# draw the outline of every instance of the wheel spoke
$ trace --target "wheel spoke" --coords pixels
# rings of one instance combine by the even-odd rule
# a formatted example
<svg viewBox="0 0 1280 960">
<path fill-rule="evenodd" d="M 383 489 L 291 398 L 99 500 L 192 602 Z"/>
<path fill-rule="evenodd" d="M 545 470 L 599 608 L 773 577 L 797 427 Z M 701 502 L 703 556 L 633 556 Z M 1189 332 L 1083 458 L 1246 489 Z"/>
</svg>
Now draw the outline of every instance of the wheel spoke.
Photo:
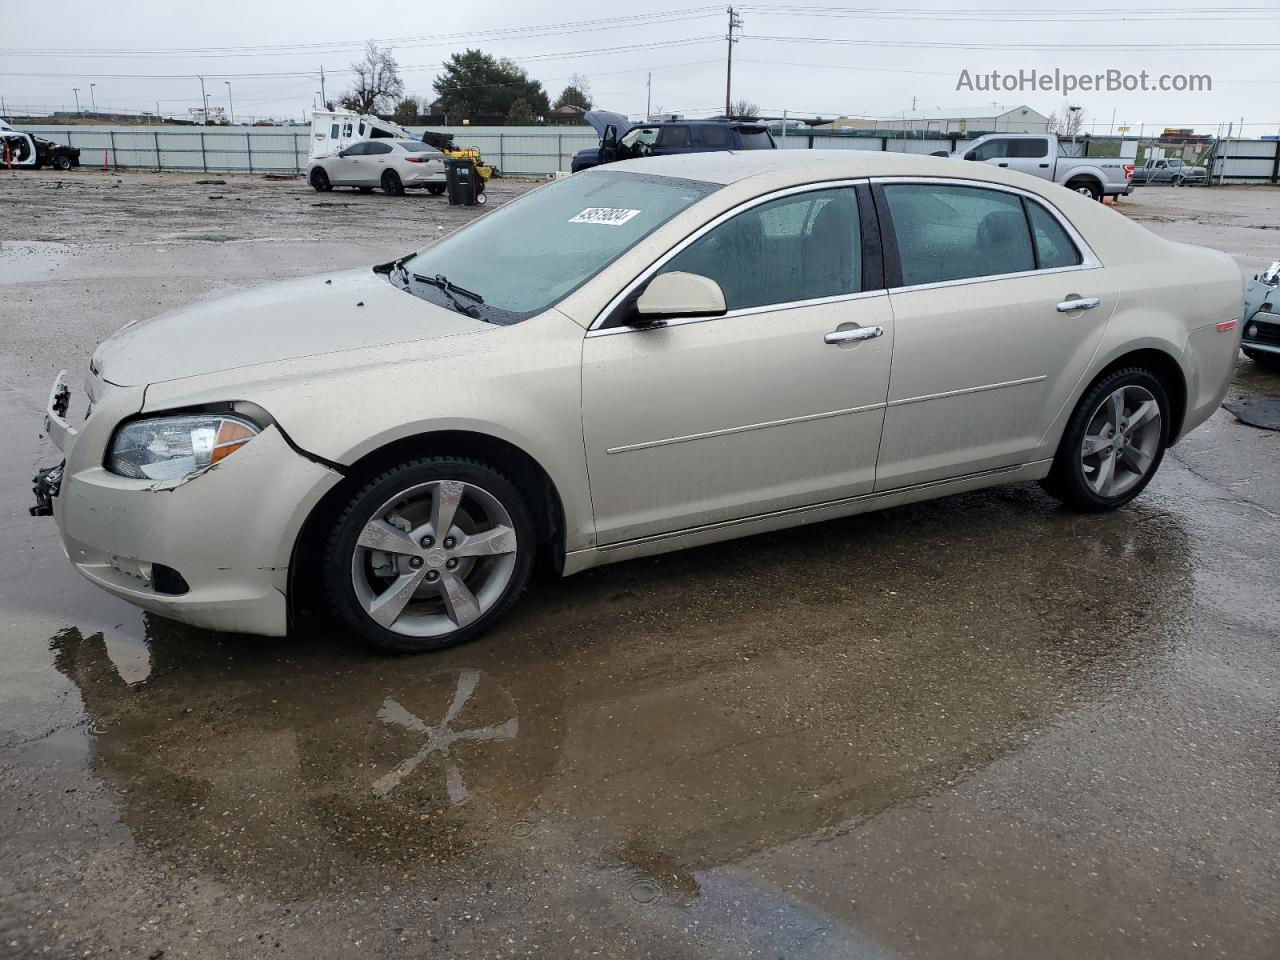
<svg viewBox="0 0 1280 960">
<path fill-rule="evenodd" d="M 511 527 L 499 526 L 492 529 L 464 538 L 452 552 L 453 556 L 469 557 L 508 554 L 514 552 L 517 548 L 516 534 Z"/>
<path fill-rule="evenodd" d="M 455 514 L 461 501 L 465 487 L 464 483 L 454 480 L 446 480 L 436 483 L 432 492 L 431 521 L 432 529 L 436 538 L 441 540 L 448 535 L 452 527 Z"/>
<path fill-rule="evenodd" d="M 441 592 L 450 617 L 458 627 L 464 627 L 479 618 L 481 611 L 475 596 L 460 577 L 453 573 L 445 573 L 441 578 Z"/>
<path fill-rule="evenodd" d="M 369 549 L 383 551 L 396 554 L 415 554 L 419 552 L 417 545 L 408 534 L 381 519 L 374 519 L 367 524 L 357 540 L 358 545 Z"/>
<path fill-rule="evenodd" d="M 1108 455 L 1101 460 L 1091 484 L 1096 493 L 1105 496 L 1114 476 L 1115 458 Z"/>
<path fill-rule="evenodd" d="M 1109 409 L 1109 414 L 1115 433 L 1121 432 L 1124 414 L 1124 388 L 1116 391 L 1110 396 L 1108 405 Z"/>
<path fill-rule="evenodd" d="M 1152 461 L 1152 457 L 1137 447 L 1127 443 L 1122 449 L 1121 458 L 1128 467 L 1140 476 L 1145 475 Z"/>
<path fill-rule="evenodd" d="M 1159 407 L 1155 400 L 1149 400 L 1142 403 L 1133 413 L 1129 419 L 1129 428 L 1130 433 L 1159 415 Z"/>
<path fill-rule="evenodd" d="M 420 568 L 409 573 L 399 575 L 387 590 L 377 596 L 369 603 L 367 611 L 372 619 L 384 628 L 390 628 L 401 614 L 425 576 L 426 568 Z"/>
<path fill-rule="evenodd" d="M 1086 435 L 1082 449 L 1082 456 L 1090 456 L 1095 454 L 1110 447 L 1111 443 L 1110 439 L 1100 434 L 1098 435 Z"/>
</svg>

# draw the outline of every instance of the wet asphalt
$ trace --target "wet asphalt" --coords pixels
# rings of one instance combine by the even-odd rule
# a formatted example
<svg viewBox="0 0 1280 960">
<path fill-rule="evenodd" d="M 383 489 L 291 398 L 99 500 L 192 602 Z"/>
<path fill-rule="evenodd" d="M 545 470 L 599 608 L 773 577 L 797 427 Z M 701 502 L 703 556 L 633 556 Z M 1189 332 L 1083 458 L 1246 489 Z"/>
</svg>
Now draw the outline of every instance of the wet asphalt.
<svg viewBox="0 0 1280 960">
<path fill-rule="evenodd" d="M 125 322 L 250 283 L 389 258 L 469 215 L 428 196 L 314 195 L 296 182 L 82 172 L 69 176 L 23 174 L 0 181 L 0 442 L 0 525 L 0 957 L 306 957 L 1011 958 L 1280 957 L 1280 563 L 1280 434 L 1243 426 L 1223 411 L 1174 449 L 1144 496 L 1113 516 L 1066 513 L 1032 485 L 1006 487 L 538 582 L 509 619 L 479 643 L 415 659 L 371 656 L 319 621 L 282 640 L 202 632 L 144 614 L 83 582 L 60 555 L 51 520 L 28 518 L 29 477 L 52 453 L 36 432 L 48 385 L 57 368 L 82 369 L 94 344 Z M 1161 234 L 1226 249 L 1250 272 L 1279 254 L 1280 190 L 1149 188 L 1120 206 Z M 1241 359 L 1232 395 L 1280 395 L 1280 377 Z M 490 193 L 498 203 L 528 186 L 508 181 Z"/>
</svg>

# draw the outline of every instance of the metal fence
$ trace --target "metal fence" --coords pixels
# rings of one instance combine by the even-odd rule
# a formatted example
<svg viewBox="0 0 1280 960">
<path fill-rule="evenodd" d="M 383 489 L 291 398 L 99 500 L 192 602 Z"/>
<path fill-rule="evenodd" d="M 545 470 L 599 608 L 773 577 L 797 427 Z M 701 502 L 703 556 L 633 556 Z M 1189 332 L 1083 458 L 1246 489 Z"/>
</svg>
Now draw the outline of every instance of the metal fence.
<svg viewBox="0 0 1280 960">
<path fill-rule="evenodd" d="M 81 149 L 81 164 L 127 169 L 221 172 L 299 173 L 305 169 L 310 151 L 310 128 L 282 128 L 169 126 L 165 127 L 27 126 L 20 129 Z M 544 127 L 497 127 L 457 126 L 429 128 L 435 132 L 452 133 L 458 146 L 475 146 L 487 162 L 510 175 L 544 176 L 569 169 L 574 152 L 598 144 L 596 133 L 588 126 Z M 952 152 L 976 134 L 920 135 L 921 131 L 909 132 L 804 129 L 774 135 L 779 147 L 787 149 L 844 149 L 928 154 L 940 151 Z M 1280 141 L 1231 139 L 1203 143 L 1214 182 L 1251 183 L 1280 183 Z M 1136 157 L 1143 148 L 1157 143 L 1153 139 L 1095 137 L 1077 142 L 1063 141 L 1062 150 L 1067 154 Z M 427 128 L 408 128 L 419 134 Z"/>
</svg>

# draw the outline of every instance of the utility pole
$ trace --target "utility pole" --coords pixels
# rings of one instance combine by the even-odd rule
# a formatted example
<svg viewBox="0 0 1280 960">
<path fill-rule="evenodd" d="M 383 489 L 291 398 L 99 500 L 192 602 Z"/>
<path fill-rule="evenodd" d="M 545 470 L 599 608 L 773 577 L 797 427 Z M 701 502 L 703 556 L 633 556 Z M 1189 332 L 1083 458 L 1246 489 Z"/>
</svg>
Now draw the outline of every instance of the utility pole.
<svg viewBox="0 0 1280 960">
<path fill-rule="evenodd" d="M 918 98 L 917 96 L 913 96 L 912 101 L 912 105 L 911 109 L 913 113 L 916 111 L 916 107 Z"/>
<path fill-rule="evenodd" d="M 327 110 L 328 108 L 327 103 L 327 99 L 325 95 L 325 80 L 323 64 L 320 69 L 320 81 L 321 89 L 320 93 L 321 99 L 321 105 Z"/>
<path fill-rule="evenodd" d="M 76 110 L 77 115 L 83 116 L 82 111 L 81 113 L 78 97 L 78 88 L 73 88 L 73 92 L 75 96 Z"/>
<path fill-rule="evenodd" d="M 230 113 L 230 124 L 235 126 L 234 107 L 230 81 L 224 81 L 227 88 Z"/>
<path fill-rule="evenodd" d="M 651 97 L 652 75 L 649 71 L 647 82 L 647 97 L 645 121 L 649 122 L 652 114 L 651 105 Z"/>
<path fill-rule="evenodd" d="M 201 75 L 199 78 L 202 92 L 202 125 L 208 125 L 208 104 L 207 95 L 205 91 L 204 79 Z"/>
<path fill-rule="evenodd" d="M 737 40 L 734 36 L 734 30 L 742 27 L 742 21 L 731 6 L 727 9 L 728 17 L 728 36 L 725 103 L 725 116 L 729 117 L 731 112 L 732 49 Z"/>
<path fill-rule="evenodd" d="M 96 115 L 96 100 L 94 96 L 94 88 L 96 87 L 96 83 L 90 83 L 91 105 L 91 112 Z"/>
</svg>

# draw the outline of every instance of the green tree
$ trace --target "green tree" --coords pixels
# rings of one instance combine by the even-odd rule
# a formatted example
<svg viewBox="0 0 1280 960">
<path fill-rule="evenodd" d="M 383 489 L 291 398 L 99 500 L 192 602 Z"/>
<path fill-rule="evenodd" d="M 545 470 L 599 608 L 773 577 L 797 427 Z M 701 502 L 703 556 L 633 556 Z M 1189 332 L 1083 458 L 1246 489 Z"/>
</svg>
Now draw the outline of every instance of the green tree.
<svg viewBox="0 0 1280 960">
<path fill-rule="evenodd" d="M 545 116 L 550 110 L 548 97 L 540 82 L 532 78 L 511 60 L 500 60 L 479 50 L 468 49 L 462 53 L 453 54 L 445 64 L 443 71 L 434 81 L 434 87 L 450 117 L 460 118 L 481 115 L 500 115 L 509 117 L 516 102 L 524 100 L 531 117 Z"/>
<path fill-rule="evenodd" d="M 525 126 L 534 124 L 537 119 L 529 102 L 525 98 L 520 98 L 513 103 L 507 116 L 507 124 L 514 126 Z"/>
<path fill-rule="evenodd" d="M 397 103 L 393 113 L 392 118 L 395 122 L 403 126 L 416 123 L 420 110 L 418 98 L 406 97 Z"/>
<path fill-rule="evenodd" d="M 570 82 L 562 91 L 553 103 L 553 109 L 568 105 L 577 106 L 587 111 L 593 108 L 589 84 L 586 78 L 574 73 Z"/>
</svg>

